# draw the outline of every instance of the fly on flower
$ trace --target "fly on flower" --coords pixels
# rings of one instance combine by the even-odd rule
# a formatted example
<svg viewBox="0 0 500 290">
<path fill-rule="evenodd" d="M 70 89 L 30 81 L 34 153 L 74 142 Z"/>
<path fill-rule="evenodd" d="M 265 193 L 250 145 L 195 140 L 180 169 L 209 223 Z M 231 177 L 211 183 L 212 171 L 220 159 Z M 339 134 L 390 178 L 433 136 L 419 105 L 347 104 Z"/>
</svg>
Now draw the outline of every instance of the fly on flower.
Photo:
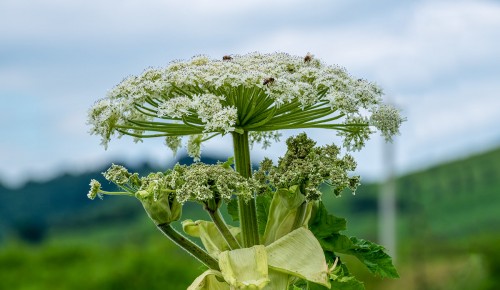
<svg viewBox="0 0 500 290">
<path fill-rule="evenodd" d="M 268 85 L 274 83 L 275 79 L 272 77 L 268 78 L 266 78 L 263 83 L 263 85 Z"/>
<path fill-rule="evenodd" d="M 312 61 L 313 57 L 313 55 L 308 52 L 304 58 L 304 62 L 307 63 Z"/>
</svg>

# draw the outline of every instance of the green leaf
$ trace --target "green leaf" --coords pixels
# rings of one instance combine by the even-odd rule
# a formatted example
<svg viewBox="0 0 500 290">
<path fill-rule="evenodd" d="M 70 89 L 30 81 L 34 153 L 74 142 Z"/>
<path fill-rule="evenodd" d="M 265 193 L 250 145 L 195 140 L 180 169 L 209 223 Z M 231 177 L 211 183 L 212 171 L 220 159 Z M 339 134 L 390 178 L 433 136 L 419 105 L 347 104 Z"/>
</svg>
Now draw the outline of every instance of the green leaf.
<svg viewBox="0 0 500 290">
<path fill-rule="evenodd" d="M 272 200 L 272 196 L 268 194 L 257 195 L 256 200 L 257 220 L 259 229 L 259 233 L 260 235 L 264 235 L 264 233 L 266 226 L 270 209 L 271 202 Z"/>
<path fill-rule="evenodd" d="M 312 219 L 311 219 L 309 227 L 318 239 L 327 237 L 340 232 L 346 230 L 346 226 L 347 222 L 344 218 L 340 218 L 333 215 L 329 214 L 324 205 L 321 201 L 320 201 Z"/>
<path fill-rule="evenodd" d="M 354 237 L 350 238 L 344 235 L 338 234 L 334 234 L 328 237 L 318 239 L 324 250 L 327 251 L 346 254 L 354 256 L 364 264 L 369 269 L 372 274 L 382 277 L 393 278 L 398 278 L 399 275 L 392 262 L 392 258 L 386 253 L 383 247 L 375 243 Z"/>
<path fill-rule="evenodd" d="M 338 263 L 331 273 L 330 272 L 330 277 L 331 289 L 340 290 L 365 290 L 364 284 L 356 279 L 356 278 L 348 273 L 347 267 L 339 261 L 337 261 Z M 321 285 L 315 284 L 311 282 L 308 282 L 308 290 L 324 290 L 329 289 Z"/>
<path fill-rule="evenodd" d="M 239 212 L 238 203 L 237 199 L 231 199 L 227 204 L 227 211 L 229 215 L 230 215 L 233 221 L 239 221 Z"/>
<path fill-rule="evenodd" d="M 338 261 L 338 263 L 330 274 L 330 281 L 333 289 L 346 290 L 365 290 L 364 284 L 356 279 L 354 276 L 350 275 L 348 270 L 346 266 L 342 262 Z"/>
<path fill-rule="evenodd" d="M 395 278 L 399 278 L 399 275 L 392 262 L 392 258 L 386 253 L 383 247 L 375 243 L 366 240 L 355 238 L 357 237 L 350 237 L 351 240 L 354 246 L 348 253 L 356 257 L 367 266 L 367 267 L 372 273 L 382 277 Z"/>
<path fill-rule="evenodd" d="M 310 290 L 328 290 L 329 288 L 325 287 L 325 286 L 309 282 L 307 286 L 307 289 Z M 336 288 L 330 288 L 332 289 L 338 289 Z"/>
<path fill-rule="evenodd" d="M 331 280 L 331 284 L 332 288 L 330 289 L 343 290 L 365 290 L 364 284 L 358 280 L 353 276 L 345 276 L 347 277 L 338 278 L 340 279 Z"/>
<path fill-rule="evenodd" d="M 232 169 L 232 165 L 234 165 L 234 157 L 229 157 L 228 160 L 221 164 L 222 166 L 223 167 L 227 169 Z"/>
<path fill-rule="evenodd" d="M 307 281 L 303 279 L 299 279 L 295 281 L 295 283 L 289 285 L 288 290 L 307 290 L 308 285 L 308 281 Z"/>
</svg>

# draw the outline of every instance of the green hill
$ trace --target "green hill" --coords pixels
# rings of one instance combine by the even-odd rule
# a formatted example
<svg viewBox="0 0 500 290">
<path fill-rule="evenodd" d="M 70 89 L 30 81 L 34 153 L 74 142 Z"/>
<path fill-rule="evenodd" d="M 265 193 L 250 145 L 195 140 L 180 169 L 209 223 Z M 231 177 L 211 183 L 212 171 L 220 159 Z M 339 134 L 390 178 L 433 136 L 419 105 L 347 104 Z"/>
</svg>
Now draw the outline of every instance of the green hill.
<svg viewBox="0 0 500 290">
<path fill-rule="evenodd" d="M 396 185 L 399 231 L 401 238 L 409 237 L 419 231 L 424 232 L 426 236 L 442 240 L 449 240 L 466 239 L 472 236 L 498 233 L 500 222 L 500 160 L 500 148 L 495 150 L 442 164 L 437 165 L 421 171 L 398 177 L 396 181 Z M 340 198 L 327 200 L 328 204 L 340 215 L 347 216 L 351 223 L 351 228 L 356 228 L 356 224 L 362 224 L 361 229 L 353 229 L 356 233 L 368 235 L 375 239 L 376 231 L 377 197 L 380 191 L 380 184 L 362 184 L 355 196 L 346 193 Z"/>
</svg>

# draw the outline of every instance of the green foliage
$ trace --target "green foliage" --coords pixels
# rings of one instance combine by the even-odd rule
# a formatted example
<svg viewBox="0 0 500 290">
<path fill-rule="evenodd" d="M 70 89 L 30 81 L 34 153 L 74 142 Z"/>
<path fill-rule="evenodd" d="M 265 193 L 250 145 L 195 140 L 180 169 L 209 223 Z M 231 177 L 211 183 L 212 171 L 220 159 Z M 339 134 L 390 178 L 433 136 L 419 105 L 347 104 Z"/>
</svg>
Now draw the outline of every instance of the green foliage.
<svg viewBox="0 0 500 290">
<path fill-rule="evenodd" d="M 329 214 L 324 205 L 323 202 L 318 202 L 318 207 L 313 216 L 309 224 L 311 230 L 317 238 L 325 238 L 334 234 L 337 234 L 338 232 L 346 230 L 347 221 L 343 218 L 340 218 Z"/>
<path fill-rule="evenodd" d="M 341 263 L 338 259 L 336 266 L 330 274 L 330 278 L 331 288 L 329 289 L 342 290 L 365 290 L 364 284 L 358 280 L 351 274 L 349 272 L 345 264 Z M 307 285 L 307 290 L 325 290 L 329 288 L 327 288 L 321 285 L 316 284 L 308 282 Z"/>
<path fill-rule="evenodd" d="M 256 198 L 257 216 L 257 220 L 259 228 L 259 233 L 261 236 L 265 234 L 264 233 L 266 227 L 267 221 L 269 214 L 272 197 L 271 195 L 266 193 L 266 194 L 257 195 Z"/>
<path fill-rule="evenodd" d="M 351 242 L 347 248 L 347 243 L 343 243 L 344 248 L 336 250 L 340 253 L 352 255 L 359 259 L 372 273 L 377 275 L 381 277 L 394 278 L 399 278 L 399 275 L 392 262 L 392 258 L 386 253 L 384 248 L 381 246 L 372 242 L 361 239 L 352 236 L 349 240 Z"/>
<path fill-rule="evenodd" d="M 170 287 L 163 285 L 163 289 L 185 289 L 197 274 L 203 272 L 195 260 L 185 254 L 181 259 L 175 253 L 174 247 L 160 246 L 155 244 L 170 244 L 168 240 L 153 241 L 159 251 L 147 250 L 140 243 L 150 232 L 130 228 L 130 223 L 143 218 L 141 204 L 131 199 L 107 199 L 92 203 L 85 196 L 90 178 L 99 178 L 100 172 L 81 175 L 66 175 L 46 183 L 28 183 L 25 187 L 13 190 L 0 186 L 0 234 L 7 235 L 13 227 L 34 221 L 42 221 L 36 227 L 45 228 L 46 239 L 59 239 L 65 233 L 70 236 L 73 244 L 47 244 L 43 242 L 37 247 L 8 245 L 0 249 L 0 289 L 89 289 L 158 289 L 155 285 L 165 282 L 165 277 L 178 277 L 186 283 Z M 398 179 L 399 211 L 400 243 L 403 249 L 400 256 L 401 275 L 405 280 L 404 267 L 408 267 L 408 248 L 413 247 L 416 240 L 426 246 L 425 250 L 428 254 L 423 261 L 423 249 L 418 246 L 419 258 L 418 265 L 449 254 L 463 253 L 464 249 L 483 257 L 486 271 L 484 281 L 477 289 L 497 289 L 499 268 L 498 239 L 491 238 L 491 234 L 496 232 L 500 219 L 498 214 L 500 179 L 500 149 L 481 155 L 431 168 L 425 171 L 404 176 Z M 349 219 L 351 224 L 357 225 L 347 233 L 373 238 L 376 229 L 375 216 L 378 184 L 364 184 L 357 189 L 356 197 L 346 193 L 340 198 L 324 198 L 325 208 Z M 311 228 L 316 236 L 329 236 L 329 225 L 321 228 L 320 224 L 330 224 L 332 234 L 342 230 L 342 218 L 333 218 L 327 215 L 316 215 L 311 222 Z M 378 288 L 373 283 L 381 283 L 358 275 L 356 264 L 349 263 L 350 270 L 363 280 L 369 289 L 401 289 L 387 287 L 387 280 Z M 361 249 L 371 247 L 359 241 L 354 242 L 346 235 L 338 235 L 339 249 L 349 248 L 350 244 L 357 244 Z M 194 204 L 186 204 L 183 216 L 192 218 L 195 214 L 189 207 L 200 207 Z M 416 215 L 422 227 L 409 227 L 411 215 Z M 172 267 L 193 273 L 187 278 L 177 272 L 170 272 Z M 76 226 L 89 233 L 79 238 L 73 234 Z M 159 267 L 156 260 L 165 255 L 163 269 L 149 269 Z M 470 242 L 481 232 L 484 236 L 480 243 Z M 326 254 L 331 263 L 335 262 L 336 255 L 332 252 Z M 105 228 L 107 233 L 94 234 L 97 227 Z M 332 281 L 332 289 L 343 289 Z M 121 234 L 107 238 L 111 231 Z M 237 203 L 235 210 L 231 216 L 237 219 Z M 151 229 L 152 223 L 145 223 L 144 228 Z M 131 263 L 137 263 L 142 269 L 136 269 Z M 132 240 L 135 245 L 123 246 Z M 103 244 L 103 239 L 115 245 Z M 425 264 L 432 272 L 433 265 Z M 126 286 L 119 281 L 130 281 Z M 411 279 L 406 278 L 406 283 L 411 284 Z M 439 237 L 439 243 L 431 242 Z M 29 205 L 30 211 L 22 210 Z M 341 277 L 350 277 L 350 273 Z M 153 231 L 154 237 L 159 233 Z M 464 243 L 460 248 L 458 242 Z"/>
<path fill-rule="evenodd" d="M 334 270 L 330 275 L 330 279 L 331 287 L 330 289 L 341 290 L 365 290 L 364 284 L 351 275 L 347 271 L 347 269 L 344 264 L 343 266 L 337 267 Z M 324 286 L 312 283 L 308 283 L 308 290 L 326 290 L 329 289 Z"/>
<path fill-rule="evenodd" d="M 74 290 L 101 289 L 152 289 L 185 289 L 202 270 L 196 260 L 178 249 L 168 241 L 156 239 L 149 241 L 145 241 L 141 244 L 114 245 L 84 244 L 79 245 L 59 243 L 50 243 L 37 248 L 20 245 L 9 245 L 0 250 L 0 289 L 14 289 L 19 290 L 38 289 Z"/>
<path fill-rule="evenodd" d="M 365 289 L 364 284 L 351 275 L 347 275 L 344 273 L 335 273 L 338 271 L 335 271 L 331 276 L 331 289 L 344 290 L 363 290 Z M 342 272 L 342 270 L 341 266 L 337 269 Z"/>
<path fill-rule="evenodd" d="M 372 273 L 381 277 L 394 278 L 398 278 L 399 276 L 393 264 L 390 256 L 385 252 L 383 247 L 374 243 L 354 237 L 350 238 L 341 234 L 333 234 L 328 237 L 319 239 L 320 243 L 325 251 L 331 251 L 329 252 L 351 255 L 359 259 L 370 271 Z"/>
<path fill-rule="evenodd" d="M 372 273 L 381 277 L 398 278 L 399 276 L 393 264 L 390 256 L 385 252 L 383 247 L 374 243 L 354 237 L 350 238 L 338 232 L 346 230 L 346 220 L 329 214 L 323 204 L 319 202 L 317 210 L 314 217 L 310 223 L 311 230 L 318 239 L 325 252 L 330 252 L 326 255 L 332 264 L 337 253 L 351 255 L 359 259 Z M 352 284 L 351 279 L 347 279 L 348 276 L 340 276 L 337 283 L 347 283 Z M 345 275 L 348 271 L 340 273 Z"/>
<path fill-rule="evenodd" d="M 264 231 L 266 226 L 269 213 L 269 208 L 272 200 L 272 196 L 268 193 L 264 193 L 256 196 L 257 221 L 259 228 L 259 233 L 261 236 L 264 235 Z M 227 214 L 231 217 L 232 221 L 239 221 L 239 216 L 238 203 L 237 199 L 231 199 L 227 204 Z"/>
<path fill-rule="evenodd" d="M 238 203 L 237 199 L 231 199 L 227 204 L 227 211 L 233 221 L 239 221 L 239 216 Z"/>
</svg>

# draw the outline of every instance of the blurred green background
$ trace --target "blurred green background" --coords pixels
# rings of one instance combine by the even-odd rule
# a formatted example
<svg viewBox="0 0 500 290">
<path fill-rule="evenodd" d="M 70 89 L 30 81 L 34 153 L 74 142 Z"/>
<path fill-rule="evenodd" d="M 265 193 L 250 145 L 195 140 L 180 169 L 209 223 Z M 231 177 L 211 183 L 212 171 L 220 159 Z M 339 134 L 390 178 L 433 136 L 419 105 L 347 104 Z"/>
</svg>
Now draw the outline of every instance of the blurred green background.
<svg viewBox="0 0 500 290">
<path fill-rule="evenodd" d="M 163 66 L 176 59 L 186 59 L 199 54 L 221 59 L 223 55 L 281 51 L 304 56 L 309 52 L 329 64 L 338 64 L 357 77 L 373 81 L 383 88 L 389 101 L 400 107 L 407 118 L 395 143 L 394 166 L 402 175 L 396 180 L 397 208 L 397 264 L 402 279 L 392 281 L 373 279 L 354 261 L 348 261 L 369 289 L 500 289 L 500 200 L 500 150 L 492 150 L 500 145 L 500 68 L 500 1 L 490 0 L 465 1 L 329 0 L 305 1 L 161 1 L 157 0 L 129 1 L 110 0 L 40 1 L 0 0 L 0 289 L 184 289 L 203 270 L 193 258 L 177 250 L 147 219 L 139 203 L 130 198 L 120 197 L 91 201 L 86 198 L 90 178 L 102 180 L 100 165 L 125 160 L 141 172 L 164 169 L 139 164 L 144 160 L 158 165 L 172 162 L 171 153 L 163 145 L 164 140 L 156 139 L 134 146 L 130 139 L 114 140 L 106 152 L 99 144 L 99 137 L 88 135 L 87 109 L 125 76 L 140 74 L 145 67 Z M 382 185 L 365 181 L 354 197 L 348 192 L 340 198 L 326 195 L 325 202 L 333 213 L 348 218 L 349 234 L 376 241 L 378 237 L 377 199 Z M 356 157 L 361 178 L 381 179 L 385 164 L 381 157 L 382 138 L 375 137 Z M 224 155 L 231 151 L 231 140 L 215 137 L 207 143 L 203 153 Z M 283 144 L 276 143 L 265 151 L 256 146 L 251 155 L 258 160 L 266 156 L 276 159 L 283 151 Z M 311 136 L 321 144 L 331 143 L 335 133 L 311 130 Z M 185 207 L 184 218 L 200 219 L 197 204 Z M 469 158 L 448 162 L 456 158 L 481 153 Z"/>
<path fill-rule="evenodd" d="M 147 218 L 139 202 L 132 198 L 122 197 L 106 197 L 102 200 L 86 200 L 90 178 L 104 179 L 99 175 L 103 170 L 77 175 L 64 175 L 44 183 L 30 182 L 18 189 L 0 188 L 0 289 L 185 289 L 204 269 L 191 257 L 180 250 L 161 234 Z M 347 260 L 348 264 L 369 289 L 499 289 L 500 283 L 500 178 L 500 149 L 437 166 L 397 178 L 397 266 L 402 278 L 395 280 L 384 280 L 373 278 L 355 260 Z M 336 198 L 326 192 L 323 200 L 333 214 L 348 218 L 348 234 L 375 241 L 377 237 L 377 200 L 380 184 L 362 184 L 355 196 L 345 192 L 342 197 Z M 197 204 L 186 204 L 182 218 L 207 218 Z M 133 170 L 144 173 L 155 169 L 145 164 Z M 185 157 L 180 163 L 190 162 Z"/>
</svg>

